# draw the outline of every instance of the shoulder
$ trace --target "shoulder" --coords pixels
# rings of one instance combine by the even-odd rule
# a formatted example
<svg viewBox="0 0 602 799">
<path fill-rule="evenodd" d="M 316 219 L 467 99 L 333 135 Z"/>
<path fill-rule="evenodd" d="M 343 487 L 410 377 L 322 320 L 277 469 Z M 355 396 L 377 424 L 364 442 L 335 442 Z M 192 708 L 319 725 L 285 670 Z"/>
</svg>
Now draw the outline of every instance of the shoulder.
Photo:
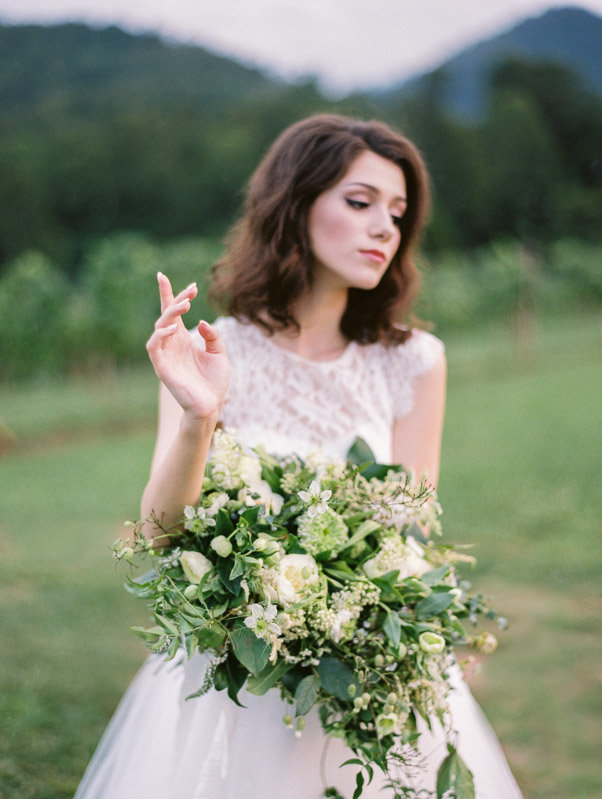
<svg viewBox="0 0 602 799">
<path fill-rule="evenodd" d="M 439 371 L 445 368 L 445 346 L 441 340 L 429 332 L 418 329 L 412 329 L 410 337 L 401 344 L 387 347 L 385 356 L 388 366 L 395 376 L 410 379 L 431 371 Z"/>
<path fill-rule="evenodd" d="M 413 329 L 410 337 L 403 343 L 383 348 L 388 383 L 391 393 L 394 418 L 398 419 L 408 415 L 417 404 L 423 404 L 425 397 L 432 398 L 445 394 L 446 370 L 445 348 L 442 341 L 427 331 Z"/>
</svg>

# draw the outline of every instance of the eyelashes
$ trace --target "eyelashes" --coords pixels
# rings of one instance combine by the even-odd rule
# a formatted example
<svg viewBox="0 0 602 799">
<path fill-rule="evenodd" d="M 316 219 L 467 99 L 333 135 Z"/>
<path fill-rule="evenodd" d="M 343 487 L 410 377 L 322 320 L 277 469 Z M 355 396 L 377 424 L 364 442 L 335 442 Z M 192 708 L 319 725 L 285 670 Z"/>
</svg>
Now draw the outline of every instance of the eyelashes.
<svg viewBox="0 0 602 799">
<path fill-rule="evenodd" d="M 362 210 L 368 208 L 370 204 L 368 202 L 354 199 L 347 198 L 345 200 L 349 207 L 353 208 L 355 210 Z M 402 217 L 395 215 L 391 215 L 391 219 L 393 223 L 396 227 L 400 228 L 402 223 Z"/>
<path fill-rule="evenodd" d="M 352 208 L 358 210 L 367 208 L 370 204 L 366 202 L 353 199 L 346 199 L 346 203 Z"/>
</svg>

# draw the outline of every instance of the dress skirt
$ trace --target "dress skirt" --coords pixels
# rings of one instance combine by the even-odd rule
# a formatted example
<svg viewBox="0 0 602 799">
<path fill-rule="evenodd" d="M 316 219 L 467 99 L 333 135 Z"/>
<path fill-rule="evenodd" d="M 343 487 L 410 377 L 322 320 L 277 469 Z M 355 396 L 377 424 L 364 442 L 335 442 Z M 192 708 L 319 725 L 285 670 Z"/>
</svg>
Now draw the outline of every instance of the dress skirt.
<svg viewBox="0 0 602 799">
<path fill-rule="evenodd" d="M 165 662 L 160 655 L 149 656 L 128 688 L 103 737 L 73 799 L 281 799 L 320 799 L 326 786 L 336 786 L 346 799 L 353 797 L 357 766 L 339 766 L 354 754 L 338 739 L 329 739 L 324 734 L 315 708 L 307 715 L 307 726 L 299 739 L 282 723 L 282 717 L 291 710 L 274 688 L 260 698 L 242 690 L 238 696 L 244 708 L 239 707 L 223 692 L 212 690 L 201 697 L 185 700 L 201 686 L 209 656 L 196 654 L 191 660 Z M 457 666 L 449 699 L 455 729 L 459 732 L 458 750 L 475 777 L 476 799 L 520 799 L 520 794 L 495 735 L 463 679 Z M 434 790 L 437 769 L 447 753 L 443 732 L 435 721 L 433 734 L 424 729 L 420 739 L 420 768 L 413 770 L 413 787 Z M 362 799 L 385 799 L 394 792 L 381 790 L 386 779 L 377 768 L 373 782 L 363 790 Z"/>
</svg>

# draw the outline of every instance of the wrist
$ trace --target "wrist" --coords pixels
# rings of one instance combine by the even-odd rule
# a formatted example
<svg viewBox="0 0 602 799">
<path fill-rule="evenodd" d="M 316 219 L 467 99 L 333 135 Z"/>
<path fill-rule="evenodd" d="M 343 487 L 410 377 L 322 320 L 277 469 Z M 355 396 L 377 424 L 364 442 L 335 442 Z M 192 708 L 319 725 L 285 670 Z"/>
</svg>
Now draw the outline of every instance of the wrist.
<svg viewBox="0 0 602 799">
<path fill-rule="evenodd" d="M 204 438 L 213 434 L 219 418 L 219 411 L 217 410 L 205 416 L 198 416 L 197 414 L 191 413 L 185 411 L 180 422 L 180 432 L 188 436 L 192 435 Z"/>
</svg>

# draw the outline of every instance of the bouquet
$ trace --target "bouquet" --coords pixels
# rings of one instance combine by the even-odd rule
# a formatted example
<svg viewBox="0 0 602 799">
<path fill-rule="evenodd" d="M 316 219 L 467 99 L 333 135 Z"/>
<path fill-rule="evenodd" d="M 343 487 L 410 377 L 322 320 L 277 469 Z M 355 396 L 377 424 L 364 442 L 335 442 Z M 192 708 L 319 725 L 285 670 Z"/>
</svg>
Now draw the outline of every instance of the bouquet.
<svg viewBox="0 0 602 799">
<path fill-rule="evenodd" d="M 486 653 L 495 649 L 496 638 L 489 632 L 468 632 L 465 622 L 476 625 L 479 613 L 504 623 L 455 573 L 456 563 L 474 560 L 462 551 L 435 542 L 441 510 L 434 491 L 425 480 L 417 481 L 401 467 L 376 464 L 366 444 L 358 439 L 345 460 L 326 458 L 323 453 L 275 458 L 260 448 L 246 452 L 231 431 L 217 431 L 198 507 L 185 507 L 185 517 L 177 528 L 163 529 L 159 519 L 152 520 L 171 541 L 171 548 L 160 550 L 141 534 L 141 522 L 131 524 L 134 534 L 113 544 L 116 558 L 131 562 L 150 557 L 153 569 L 142 578 L 127 577 L 126 588 L 149 603 L 155 625 L 131 628 L 151 650 L 173 659 L 183 646 L 189 658 L 197 651 L 210 653 L 203 681 L 191 699 L 212 689 L 225 690 L 236 704 L 241 688 L 259 696 L 276 687 L 291 707 L 282 721 L 300 736 L 308 712 L 316 706 L 325 733 L 342 738 L 355 755 L 346 763 L 358 766 L 354 799 L 359 799 L 376 766 L 382 769 L 396 797 L 417 796 L 405 779 L 419 736 L 417 716 L 429 727 L 437 717 L 447 732 L 448 752 L 438 771 L 436 797 L 474 798 L 473 778 L 453 744 L 454 734 L 447 711 L 448 675 L 456 647 L 472 645 Z M 331 786 L 324 795 L 342 798 Z"/>
</svg>

